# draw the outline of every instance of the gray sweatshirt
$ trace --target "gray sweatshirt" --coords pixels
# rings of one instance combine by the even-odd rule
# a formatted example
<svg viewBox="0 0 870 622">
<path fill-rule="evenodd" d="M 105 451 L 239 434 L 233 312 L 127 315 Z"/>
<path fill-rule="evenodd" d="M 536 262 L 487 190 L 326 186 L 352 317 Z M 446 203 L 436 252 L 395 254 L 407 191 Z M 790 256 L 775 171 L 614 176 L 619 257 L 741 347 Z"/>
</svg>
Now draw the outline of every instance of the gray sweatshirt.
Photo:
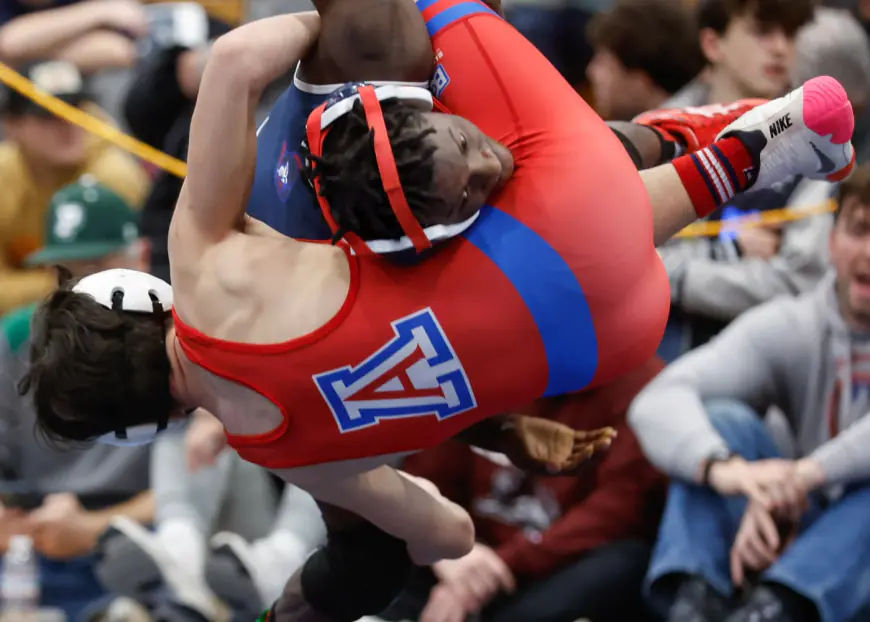
<svg viewBox="0 0 870 622">
<path fill-rule="evenodd" d="M 870 479 L 870 418 L 864 416 L 870 409 L 870 336 L 851 333 L 841 317 L 834 293 L 834 277 L 831 273 L 810 293 L 795 298 L 782 297 L 760 306 L 742 315 L 715 339 L 674 362 L 640 393 L 629 410 L 629 422 L 650 461 L 671 476 L 694 481 L 705 458 L 728 449 L 705 415 L 703 402 L 712 398 L 725 398 L 743 401 L 762 414 L 773 404 L 785 413 L 796 441 L 798 454 L 818 460 L 832 486 Z"/>
</svg>

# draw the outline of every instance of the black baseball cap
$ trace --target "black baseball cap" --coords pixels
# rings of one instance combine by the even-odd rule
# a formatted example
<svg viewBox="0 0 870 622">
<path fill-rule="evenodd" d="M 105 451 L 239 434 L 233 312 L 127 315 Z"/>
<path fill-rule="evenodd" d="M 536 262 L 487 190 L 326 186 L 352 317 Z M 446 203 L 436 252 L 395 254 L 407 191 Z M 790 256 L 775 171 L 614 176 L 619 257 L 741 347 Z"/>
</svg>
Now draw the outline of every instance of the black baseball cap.
<svg viewBox="0 0 870 622">
<path fill-rule="evenodd" d="M 52 61 L 33 62 L 19 68 L 19 73 L 29 80 L 36 86 L 63 101 L 71 105 L 77 106 L 91 99 L 86 80 L 74 64 L 64 61 Z M 14 116 L 21 116 L 29 114 L 52 117 L 52 113 L 12 88 L 6 87 L 4 100 L 2 104 L 2 113 Z"/>
</svg>

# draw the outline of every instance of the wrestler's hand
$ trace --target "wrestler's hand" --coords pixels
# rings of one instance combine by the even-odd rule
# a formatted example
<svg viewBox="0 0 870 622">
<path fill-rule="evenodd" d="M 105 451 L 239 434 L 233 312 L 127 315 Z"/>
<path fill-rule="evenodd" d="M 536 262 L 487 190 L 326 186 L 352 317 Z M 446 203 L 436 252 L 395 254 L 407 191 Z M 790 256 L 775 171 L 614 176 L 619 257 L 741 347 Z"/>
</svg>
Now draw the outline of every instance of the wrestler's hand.
<svg viewBox="0 0 870 622">
<path fill-rule="evenodd" d="M 579 431 L 559 422 L 532 416 L 518 415 L 512 418 L 512 427 L 504 430 L 505 438 L 500 449 L 515 466 L 528 472 L 552 475 L 565 475 L 575 472 L 594 456 L 608 449 L 617 434 L 613 428 L 603 428 L 591 431 Z"/>
<path fill-rule="evenodd" d="M 432 570 L 441 583 L 448 586 L 468 611 L 478 611 L 484 607 L 499 593 L 512 594 L 516 588 L 516 579 L 506 564 L 493 549 L 478 542 L 470 553 L 458 559 L 440 561 L 432 566 Z"/>
<path fill-rule="evenodd" d="M 219 420 L 206 410 L 199 408 L 194 414 L 185 438 L 188 469 L 193 472 L 205 467 L 213 465 L 220 454 L 227 446 L 227 439 L 223 426 Z"/>
<path fill-rule="evenodd" d="M 747 111 L 767 101 L 762 99 L 745 99 L 727 105 L 717 104 L 690 108 L 655 110 L 643 113 L 632 119 L 632 123 L 654 128 L 667 140 L 680 143 L 691 153 L 708 146 L 713 143 L 721 131 Z"/>
</svg>

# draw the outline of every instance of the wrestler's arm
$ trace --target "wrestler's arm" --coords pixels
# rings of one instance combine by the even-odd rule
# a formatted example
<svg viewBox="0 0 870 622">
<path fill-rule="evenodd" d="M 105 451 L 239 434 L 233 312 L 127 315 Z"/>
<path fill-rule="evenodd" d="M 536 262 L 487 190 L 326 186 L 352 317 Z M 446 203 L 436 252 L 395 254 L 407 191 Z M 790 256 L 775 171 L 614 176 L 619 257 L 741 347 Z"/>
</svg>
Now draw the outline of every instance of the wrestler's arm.
<svg viewBox="0 0 870 622">
<path fill-rule="evenodd" d="M 427 29 L 421 13 L 412 0 L 314 0 L 313 2 L 321 17 L 321 34 L 310 54 L 303 59 L 300 75 L 305 81 L 314 84 L 329 84 L 368 80 L 422 82 L 429 80 L 433 69 L 433 54 Z"/>
<path fill-rule="evenodd" d="M 314 471 L 288 478 L 293 483 L 308 491 L 315 499 L 338 507 L 360 516 L 387 533 L 408 543 L 409 554 L 417 565 L 428 565 L 442 558 L 458 558 L 468 553 L 474 544 L 474 526 L 468 513 L 459 506 L 440 495 L 434 485 L 387 466 L 381 466 L 363 473 L 338 479 L 321 477 Z"/>
<path fill-rule="evenodd" d="M 170 252 L 174 254 L 188 252 L 197 255 L 206 247 L 219 242 L 231 231 L 241 229 L 256 164 L 256 142 L 255 111 L 264 90 L 272 81 L 288 72 L 310 48 L 319 33 L 319 16 L 313 12 L 273 17 L 249 23 L 219 38 L 212 48 L 203 76 L 191 124 L 188 160 L 188 173 L 173 218 L 169 236 Z"/>
<path fill-rule="evenodd" d="M 650 127 L 629 122 L 608 122 L 607 124 L 620 140 L 635 164 L 638 170 L 645 170 L 668 162 L 676 155 L 676 149 L 674 144 L 668 141 L 658 132 Z"/>
</svg>

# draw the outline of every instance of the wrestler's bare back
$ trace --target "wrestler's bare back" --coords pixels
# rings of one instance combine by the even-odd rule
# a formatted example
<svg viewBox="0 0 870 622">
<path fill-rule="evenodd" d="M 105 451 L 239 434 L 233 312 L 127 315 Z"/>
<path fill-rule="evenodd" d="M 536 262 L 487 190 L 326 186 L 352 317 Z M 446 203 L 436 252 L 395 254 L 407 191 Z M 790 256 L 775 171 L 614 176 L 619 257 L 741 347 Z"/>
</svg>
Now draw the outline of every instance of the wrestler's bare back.
<svg viewBox="0 0 870 622">
<path fill-rule="evenodd" d="M 182 320 L 212 337 L 235 342 L 258 344 L 280 343 L 305 335 L 325 324 L 338 312 L 349 291 L 350 267 L 344 250 L 330 245 L 303 243 L 282 236 L 260 223 L 246 219 L 245 232 L 234 231 L 197 253 L 196 227 L 185 227 L 187 193 L 182 191 L 170 232 L 170 248 L 175 307 Z M 387 466 L 402 456 L 386 455 L 275 471 L 280 478 L 309 492 L 316 499 L 358 514 L 389 533 L 407 541 L 412 558 L 419 564 L 428 564 L 442 558 L 463 556 L 473 543 L 473 525 L 464 510 L 442 497 L 433 485 Z M 175 381 L 189 401 L 215 414 L 229 434 L 252 435 L 267 433 L 281 424 L 283 415 L 277 406 L 263 396 L 239 384 L 220 378 L 188 360 L 172 332 L 170 338 Z"/>
</svg>

